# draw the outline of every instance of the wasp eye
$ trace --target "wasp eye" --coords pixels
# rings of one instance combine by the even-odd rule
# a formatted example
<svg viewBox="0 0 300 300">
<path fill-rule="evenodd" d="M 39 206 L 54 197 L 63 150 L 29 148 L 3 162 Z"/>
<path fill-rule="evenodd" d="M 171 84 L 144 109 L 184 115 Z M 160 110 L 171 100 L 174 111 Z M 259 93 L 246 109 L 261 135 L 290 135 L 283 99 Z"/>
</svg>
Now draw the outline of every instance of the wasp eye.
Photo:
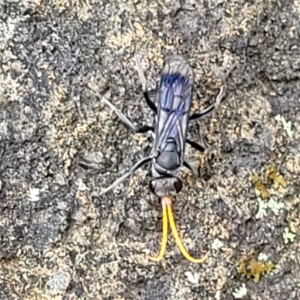
<svg viewBox="0 0 300 300">
<path fill-rule="evenodd" d="M 152 193 L 156 195 L 155 188 L 155 181 L 153 178 L 149 183 L 149 188 Z"/>
<path fill-rule="evenodd" d="M 177 194 L 182 190 L 182 182 L 179 178 L 175 178 L 174 182 L 173 183 L 175 189 Z"/>
</svg>

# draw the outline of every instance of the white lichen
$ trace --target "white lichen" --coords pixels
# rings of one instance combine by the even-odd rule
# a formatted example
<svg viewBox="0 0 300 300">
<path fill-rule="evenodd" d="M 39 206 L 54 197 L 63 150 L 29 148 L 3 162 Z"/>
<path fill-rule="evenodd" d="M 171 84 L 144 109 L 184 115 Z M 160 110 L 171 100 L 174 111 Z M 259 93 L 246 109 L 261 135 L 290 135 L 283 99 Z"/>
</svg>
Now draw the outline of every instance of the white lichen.
<svg viewBox="0 0 300 300">
<path fill-rule="evenodd" d="M 268 202 L 266 201 L 264 201 L 260 198 L 258 198 L 258 205 L 259 203 L 258 211 L 255 217 L 257 218 L 255 219 L 260 219 L 266 216 L 267 216 Z"/>
<path fill-rule="evenodd" d="M 268 257 L 265 253 L 259 253 L 258 257 L 258 261 L 264 261 L 264 262 L 268 261 L 269 258 Z"/>
<path fill-rule="evenodd" d="M 217 238 L 215 239 L 214 240 L 211 247 L 212 247 L 213 250 L 218 250 L 224 246 L 224 243 L 220 240 Z"/>
<path fill-rule="evenodd" d="M 82 180 L 81 178 L 77 180 L 76 183 L 78 190 L 84 192 L 82 191 L 86 191 L 88 188 Z"/>
<path fill-rule="evenodd" d="M 36 202 L 40 200 L 40 196 L 39 198 L 40 192 L 38 188 L 32 188 L 27 192 L 28 196 L 28 200 L 31 202 Z"/>
<path fill-rule="evenodd" d="M 53 296 L 59 293 L 63 293 L 67 288 L 71 280 L 71 276 L 70 273 L 63 270 L 59 270 L 51 276 L 46 283 L 45 290 L 46 288 L 46 293 Z"/>
<path fill-rule="evenodd" d="M 269 207 L 271 211 L 277 216 L 279 214 L 280 210 L 285 208 L 285 207 L 284 203 L 275 201 L 275 200 L 271 198 L 268 202 L 268 209 Z"/>
<path fill-rule="evenodd" d="M 242 286 L 234 290 L 234 292 L 232 294 L 235 299 L 241 299 L 247 295 L 247 289 L 245 284 L 243 282 Z"/>
<path fill-rule="evenodd" d="M 184 273 L 190 283 L 194 284 L 198 284 L 199 282 L 200 277 L 199 274 L 190 272 L 191 271 L 188 271 Z"/>
<path fill-rule="evenodd" d="M 218 290 L 215 295 L 215 300 L 221 300 L 221 292 L 222 291 Z"/>
<path fill-rule="evenodd" d="M 287 122 L 284 118 L 284 117 L 279 114 L 276 117 L 275 115 L 275 120 L 279 123 L 281 123 L 283 128 L 289 137 L 292 138 L 293 136 L 292 125 L 291 121 L 289 121 Z"/>
<path fill-rule="evenodd" d="M 269 199 L 269 201 L 262 200 L 261 198 L 258 198 L 258 205 L 259 203 L 258 211 L 255 217 L 258 219 L 260 219 L 266 216 L 267 216 L 268 210 L 268 209 L 272 211 L 276 216 L 278 216 L 280 212 L 280 210 L 285 209 L 285 204 L 282 202 L 276 201 L 272 198 Z"/>
</svg>

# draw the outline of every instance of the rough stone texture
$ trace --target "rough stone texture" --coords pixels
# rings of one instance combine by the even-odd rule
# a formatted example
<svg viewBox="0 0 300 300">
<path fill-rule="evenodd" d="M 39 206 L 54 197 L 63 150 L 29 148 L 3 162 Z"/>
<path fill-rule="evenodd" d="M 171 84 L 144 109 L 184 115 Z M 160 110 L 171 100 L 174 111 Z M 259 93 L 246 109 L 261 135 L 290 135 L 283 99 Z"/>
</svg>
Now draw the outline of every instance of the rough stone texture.
<svg viewBox="0 0 300 300">
<path fill-rule="evenodd" d="M 263 0 L 251 1 L 126 1 L 73 1 L 69 0 L 35 1 L 3 1 L 0 5 L 0 293 L 0 299 L 233 299 L 233 291 L 245 283 L 248 293 L 243 299 L 300 299 L 299 185 L 300 167 L 300 86 L 299 82 L 300 70 L 300 5 L 298 1 Z M 151 134 L 140 136 L 131 133 L 104 104 L 89 91 L 86 85 L 91 84 L 137 124 L 151 124 L 153 115 L 141 97 L 141 87 L 133 57 L 133 41 L 128 19 L 134 24 L 143 68 L 150 88 L 156 88 L 164 58 L 173 53 L 179 53 L 185 56 L 193 68 L 195 77 L 194 111 L 214 102 L 224 73 L 237 63 L 227 82 L 229 88 L 227 97 L 218 110 L 201 121 L 191 124 L 190 137 L 197 141 L 202 139 L 210 151 L 201 157 L 188 147 L 186 153 L 188 158 L 200 164 L 201 178 L 195 178 L 183 171 L 185 187 L 174 203 L 175 217 L 189 251 L 196 256 L 209 250 L 209 259 L 202 265 L 193 265 L 183 259 L 171 236 L 164 260 L 156 264 L 147 262 L 144 254 L 158 252 L 161 235 L 161 210 L 157 199 L 150 195 L 144 169 L 106 195 L 99 196 L 100 190 L 114 181 L 123 171 L 149 152 L 152 140 Z M 284 203 L 286 207 L 277 216 L 269 210 L 266 217 L 256 220 L 258 202 L 249 178 L 252 172 L 259 172 L 273 162 L 288 182 L 287 189 L 271 190 L 272 198 Z M 236 262 L 252 249 L 267 255 L 277 267 L 256 284 L 237 272 Z M 274 119 L 279 114 L 292 123 L 293 137 L 289 137 L 282 125 Z M 282 233 L 287 225 L 297 233 L 293 243 L 284 244 Z M 223 248 L 215 250 L 213 244 L 216 239 L 222 240 Z"/>
</svg>

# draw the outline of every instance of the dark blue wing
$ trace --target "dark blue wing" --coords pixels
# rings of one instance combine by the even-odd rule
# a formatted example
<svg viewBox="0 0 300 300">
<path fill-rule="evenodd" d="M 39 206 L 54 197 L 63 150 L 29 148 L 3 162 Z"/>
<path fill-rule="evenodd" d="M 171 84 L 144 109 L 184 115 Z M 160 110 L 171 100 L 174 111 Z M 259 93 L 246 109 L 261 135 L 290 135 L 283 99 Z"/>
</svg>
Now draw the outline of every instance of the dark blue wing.
<svg viewBox="0 0 300 300">
<path fill-rule="evenodd" d="M 178 115 L 186 114 L 189 110 L 189 101 L 182 101 L 184 95 L 183 91 L 188 84 L 188 79 L 178 72 L 177 74 L 163 74 L 161 81 L 161 92 L 160 105 L 163 110 L 169 113 L 173 112 Z M 174 104 L 174 100 L 179 102 Z"/>
<path fill-rule="evenodd" d="M 158 105 L 156 132 L 156 140 L 155 145 L 158 150 L 163 151 L 166 143 L 167 139 L 174 139 L 176 143 L 178 152 L 184 152 L 187 129 L 192 97 L 192 89 L 193 79 L 192 70 L 184 59 L 180 56 L 176 55 L 171 58 L 166 64 L 163 70 L 160 85 L 160 95 Z"/>
</svg>

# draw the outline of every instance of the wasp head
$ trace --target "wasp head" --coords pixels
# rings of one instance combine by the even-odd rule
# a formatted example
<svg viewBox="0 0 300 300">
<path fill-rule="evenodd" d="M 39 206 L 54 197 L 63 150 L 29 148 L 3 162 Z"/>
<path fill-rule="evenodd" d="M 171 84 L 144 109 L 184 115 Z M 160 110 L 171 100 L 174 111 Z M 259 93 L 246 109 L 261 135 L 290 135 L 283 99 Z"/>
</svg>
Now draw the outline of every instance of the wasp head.
<svg viewBox="0 0 300 300">
<path fill-rule="evenodd" d="M 149 186 L 151 192 L 158 197 L 170 196 L 174 196 L 179 193 L 182 189 L 182 182 L 178 177 L 172 176 L 167 176 L 169 177 L 161 176 L 163 177 L 158 177 L 154 178 L 150 181 Z"/>
</svg>

